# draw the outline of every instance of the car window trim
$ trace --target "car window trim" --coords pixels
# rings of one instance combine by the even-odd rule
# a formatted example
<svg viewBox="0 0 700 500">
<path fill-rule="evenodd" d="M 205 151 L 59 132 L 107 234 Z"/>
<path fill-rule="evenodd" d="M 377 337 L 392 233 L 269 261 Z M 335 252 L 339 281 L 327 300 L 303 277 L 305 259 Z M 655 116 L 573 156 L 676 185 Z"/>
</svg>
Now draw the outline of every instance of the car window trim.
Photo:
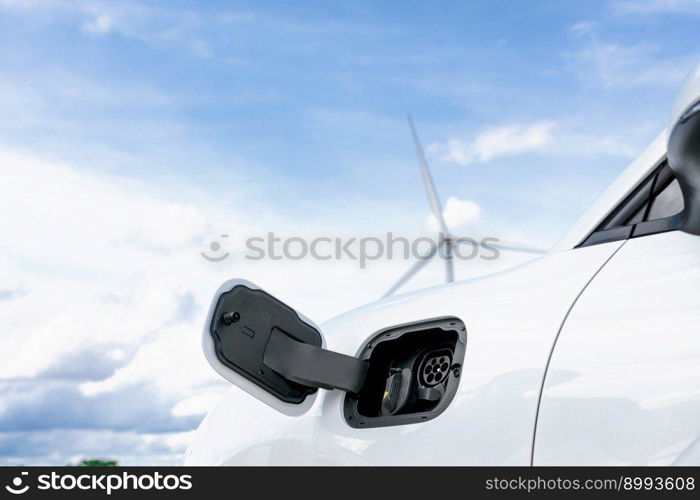
<svg viewBox="0 0 700 500">
<path fill-rule="evenodd" d="M 665 158 L 646 179 L 642 181 L 613 211 L 610 215 L 605 218 L 602 223 L 583 240 L 576 248 L 646 236 L 679 229 L 683 212 L 665 218 L 647 221 L 653 202 L 657 196 L 673 182 L 674 177 Z M 641 221 L 633 224 L 617 225 L 622 220 L 628 220 L 644 207 L 644 213 Z"/>
</svg>

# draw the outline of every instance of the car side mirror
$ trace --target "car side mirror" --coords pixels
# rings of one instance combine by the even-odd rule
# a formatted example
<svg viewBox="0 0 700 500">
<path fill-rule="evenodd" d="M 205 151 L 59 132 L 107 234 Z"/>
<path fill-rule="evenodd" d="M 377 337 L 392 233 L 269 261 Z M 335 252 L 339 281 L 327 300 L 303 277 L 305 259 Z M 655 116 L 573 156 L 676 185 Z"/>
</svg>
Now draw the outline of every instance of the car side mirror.
<svg viewBox="0 0 700 500">
<path fill-rule="evenodd" d="M 668 163 L 679 183 L 683 195 L 685 208 L 681 215 L 680 229 L 689 233 L 700 235 L 700 64 L 690 75 L 683 86 L 675 103 L 669 130 L 669 137 L 667 149 Z"/>
</svg>

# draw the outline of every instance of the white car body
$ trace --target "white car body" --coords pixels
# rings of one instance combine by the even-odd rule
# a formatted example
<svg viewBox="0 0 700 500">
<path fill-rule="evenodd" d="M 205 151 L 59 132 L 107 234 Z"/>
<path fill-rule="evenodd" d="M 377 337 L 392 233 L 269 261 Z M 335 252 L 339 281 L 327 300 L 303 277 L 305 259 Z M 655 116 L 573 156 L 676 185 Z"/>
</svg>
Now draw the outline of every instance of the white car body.
<svg viewBox="0 0 700 500">
<path fill-rule="evenodd" d="M 467 328 L 467 348 L 457 394 L 443 414 L 428 422 L 375 428 L 350 427 L 343 414 L 343 392 L 322 390 L 300 410 L 283 412 L 256 387 L 241 380 L 207 356 L 219 373 L 246 391 L 233 387 L 201 424 L 184 460 L 187 465 L 640 465 L 700 464 L 700 236 L 677 230 L 589 245 L 581 244 L 666 159 L 667 133 L 663 133 L 625 170 L 551 252 L 520 266 L 491 276 L 440 286 L 383 300 L 340 316 L 320 326 L 328 349 L 355 356 L 373 333 L 394 325 L 447 316 L 460 318 Z M 674 110 L 672 124 L 700 97 L 700 71 L 695 71 L 682 91 Z M 205 351 L 211 347 L 204 332 Z"/>
</svg>

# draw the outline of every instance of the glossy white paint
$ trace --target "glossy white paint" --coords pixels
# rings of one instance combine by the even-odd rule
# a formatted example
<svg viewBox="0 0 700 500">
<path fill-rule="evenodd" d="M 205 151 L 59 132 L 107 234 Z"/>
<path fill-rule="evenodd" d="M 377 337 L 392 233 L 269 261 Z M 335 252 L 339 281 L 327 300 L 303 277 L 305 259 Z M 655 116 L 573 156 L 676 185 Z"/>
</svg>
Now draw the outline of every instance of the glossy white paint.
<svg viewBox="0 0 700 500">
<path fill-rule="evenodd" d="M 676 231 L 629 240 L 599 273 L 574 306 L 557 342 L 547 376 L 538 422 L 534 461 L 538 465 L 552 464 L 641 465 L 700 464 L 700 260 L 700 237 Z"/>
<path fill-rule="evenodd" d="M 285 416 L 257 402 L 251 408 L 250 396 L 233 389 L 220 405 L 206 417 L 186 458 L 188 464 L 529 464 L 538 397 L 549 351 L 570 304 L 621 243 L 615 243 L 555 253 L 493 276 L 433 288 L 388 299 L 348 313 L 322 325 L 329 349 L 354 355 L 366 339 L 377 331 L 394 325 L 444 316 L 458 316 L 467 326 L 467 351 L 458 394 L 448 409 L 435 420 L 420 424 L 372 429 L 353 429 L 347 425 L 342 414 L 343 393 L 339 391 L 321 391 L 315 405 L 306 415 L 296 418 Z"/>
</svg>

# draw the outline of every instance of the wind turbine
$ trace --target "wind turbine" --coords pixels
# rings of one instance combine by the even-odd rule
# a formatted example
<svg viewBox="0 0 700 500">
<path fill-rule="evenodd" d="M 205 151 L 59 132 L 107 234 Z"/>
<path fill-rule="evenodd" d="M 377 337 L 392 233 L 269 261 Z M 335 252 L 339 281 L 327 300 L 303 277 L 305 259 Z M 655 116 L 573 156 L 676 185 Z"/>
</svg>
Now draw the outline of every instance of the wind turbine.
<svg viewBox="0 0 700 500">
<path fill-rule="evenodd" d="M 413 140 L 417 157 L 431 210 L 438 223 L 442 237 L 436 246 L 433 246 L 430 252 L 423 256 L 405 273 L 399 279 L 382 297 L 387 297 L 392 295 L 410 279 L 443 249 L 446 268 L 446 282 L 454 282 L 454 263 L 453 259 L 455 239 L 450 232 L 443 215 L 443 209 L 419 139 L 411 115 L 408 113 L 407 117 Z M 491 242 L 491 247 L 513 252 L 536 254 L 545 254 L 545 250 L 526 246 L 515 243 L 497 243 Z"/>
</svg>

